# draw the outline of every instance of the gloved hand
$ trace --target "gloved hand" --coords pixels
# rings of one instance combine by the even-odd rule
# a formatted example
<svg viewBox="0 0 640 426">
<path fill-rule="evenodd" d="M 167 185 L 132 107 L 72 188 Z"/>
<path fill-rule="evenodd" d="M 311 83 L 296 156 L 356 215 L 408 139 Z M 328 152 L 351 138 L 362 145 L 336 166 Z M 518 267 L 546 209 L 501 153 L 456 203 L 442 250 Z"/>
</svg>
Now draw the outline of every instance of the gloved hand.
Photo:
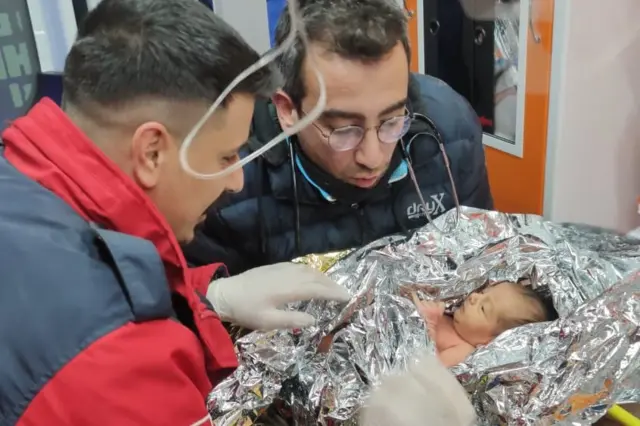
<svg viewBox="0 0 640 426">
<path fill-rule="evenodd" d="M 425 354 L 416 362 L 412 363 L 408 371 L 401 374 L 393 375 L 383 379 L 381 385 L 373 392 L 360 416 L 360 426 L 473 426 L 475 419 L 475 413 L 466 393 L 453 375 L 441 364 L 434 355 Z"/>
<path fill-rule="evenodd" d="M 350 295 L 346 289 L 340 286 L 323 274 L 307 266 L 290 263 L 281 263 L 256 268 L 232 277 L 215 280 L 210 284 L 206 296 L 221 319 L 252 330 L 265 330 L 303 328 L 314 325 L 316 320 L 312 315 L 301 312 L 279 310 L 285 305 L 292 302 L 315 299 L 345 302 L 350 299 Z"/>
</svg>

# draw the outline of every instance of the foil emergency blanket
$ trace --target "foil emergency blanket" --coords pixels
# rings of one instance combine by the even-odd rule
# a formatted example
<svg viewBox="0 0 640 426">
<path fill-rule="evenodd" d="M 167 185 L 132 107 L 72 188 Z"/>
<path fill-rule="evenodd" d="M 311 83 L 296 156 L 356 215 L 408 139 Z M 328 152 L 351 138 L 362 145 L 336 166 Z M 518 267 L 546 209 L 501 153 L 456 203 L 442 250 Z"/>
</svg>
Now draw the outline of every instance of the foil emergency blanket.
<svg viewBox="0 0 640 426">
<path fill-rule="evenodd" d="M 423 297 L 443 300 L 451 310 L 469 294 L 488 283 L 528 278 L 535 290 L 550 295 L 561 318 L 553 322 L 533 324 L 508 331 L 452 369 L 469 393 L 482 425 L 589 425 L 604 415 L 610 403 L 640 402 L 640 241 L 584 227 L 554 224 L 532 215 L 513 215 L 462 208 L 457 229 L 448 235 L 442 235 L 429 224 L 409 237 L 390 237 L 364 247 L 337 262 L 327 274 L 351 291 L 353 298 L 347 305 L 314 301 L 289 307 L 311 313 L 319 319 L 318 327 L 297 331 L 253 332 L 236 341 L 241 367 L 210 394 L 209 406 L 215 425 L 357 425 L 357 414 L 370 390 L 385 373 L 405 368 L 407 362 L 421 351 L 433 349 L 423 322 L 408 295 L 416 291 Z M 455 209 L 435 220 L 438 229 L 450 229 L 456 218 Z M 317 349 L 326 335 L 333 335 L 333 342 L 322 352 Z"/>
</svg>

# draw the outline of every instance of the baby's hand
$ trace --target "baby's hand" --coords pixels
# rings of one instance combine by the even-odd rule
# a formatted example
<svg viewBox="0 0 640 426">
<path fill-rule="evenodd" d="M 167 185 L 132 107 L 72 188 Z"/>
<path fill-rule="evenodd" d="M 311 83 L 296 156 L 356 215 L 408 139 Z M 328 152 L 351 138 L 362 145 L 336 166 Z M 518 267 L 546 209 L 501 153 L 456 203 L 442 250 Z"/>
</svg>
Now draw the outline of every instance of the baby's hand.
<svg viewBox="0 0 640 426">
<path fill-rule="evenodd" d="M 424 320 L 434 325 L 437 324 L 444 314 L 445 309 L 445 305 L 443 302 L 427 301 L 419 301 L 417 307 L 420 314 Z"/>
<path fill-rule="evenodd" d="M 437 331 L 438 325 L 444 313 L 445 307 L 444 303 L 431 301 L 422 301 L 415 298 L 414 302 L 421 316 L 426 323 L 429 337 L 435 341 L 437 336 Z"/>
</svg>

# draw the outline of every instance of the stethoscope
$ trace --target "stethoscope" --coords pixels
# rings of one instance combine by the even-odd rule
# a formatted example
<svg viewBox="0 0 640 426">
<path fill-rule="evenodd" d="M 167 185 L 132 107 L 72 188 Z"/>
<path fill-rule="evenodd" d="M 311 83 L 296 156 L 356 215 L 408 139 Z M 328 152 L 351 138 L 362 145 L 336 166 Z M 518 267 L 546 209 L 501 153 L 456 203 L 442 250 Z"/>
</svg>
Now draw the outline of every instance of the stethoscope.
<svg viewBox="0 0 640 426">
<path fill-rule="evenodd" d="M 427 125 L 428 130 L 420 131 L 414 134 L 408 142 L 403 139 L 400 140 L 402 155 L 406 162 L 409 175 L 423 207 L 428 222 L 438 232 L 444 235 L 450 234 L 457 229 L 460 219 L 460 207 L 458 195 L 449 160 L 442 137 L 432 120 L 425 115 L 416 112 L 410 113 L 414 122 L 421 122 Z M 452 189 L 452 195 L 454 200 L 456 211 L 453 224 L 450 229 L 445 230 L 438 228 L 430 214 L 412 165 L 412 160 L 409 151 L 409 147 L 419 136 L 425 136 L 433 138 L 439 146 Z M 296 249 L 299 253 L 300 245 L 300 213 L 298 207 L 298 196 L 295 160 L 295 156 L 292 143 L 288 143 L 289 147 L 289 158 L 291 162 L 294 198 L 294 206 L 295 241 Z"/>
<path fill-rule="evenodd" d="M 442 137 L 436 126 L 430 118 L 423 114 L 412 112 L 412 118 L 414 122 L 421 122 L 427 125 L 428 130 L 420 131 L 413 135 L 409 141 L 405 143 L 404 139 L 399 140 L 401 147 L 403 156 L 406 161 L 409 175 L 422 205 L 429 224 L 437 231 L 444 235 L 452 233 L 457 229 L 460 219 L 460 205 L 456 187 L 448 156 L 446 151 Z M 448 175 L 452 190 L 452 194 L 456 210 L 453 225 L 450 229 L 444 230 L 439 228 L 435 223 L 430 214 L 412 165 L 412 160 L 409 151 L 409 146 L 420 136 L 427 136 L 433 138 L 436 142 L 442 154 L 445 167 Z"/>
</svg>

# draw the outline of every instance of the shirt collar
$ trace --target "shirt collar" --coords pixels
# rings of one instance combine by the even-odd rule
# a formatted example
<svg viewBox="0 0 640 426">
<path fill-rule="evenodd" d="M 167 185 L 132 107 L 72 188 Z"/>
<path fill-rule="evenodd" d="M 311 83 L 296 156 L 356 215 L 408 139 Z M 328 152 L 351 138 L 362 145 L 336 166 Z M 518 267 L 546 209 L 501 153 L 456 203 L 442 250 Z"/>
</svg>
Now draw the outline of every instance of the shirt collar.
<svg viewBox="0 0 640 426">
<path fill-rule="evenodd" d="M 336 198 L 330 194 L 311 178 L 305 169 L 298 154 L 295 154 L 295 164 L 300 173 L 309 184 L 316 189 L 325 200 L 331 203 L 336 202 Z M 408 175 L 408 165 L 407 160 L 402 160 L 399 166 L 398 165 L 389 178 L 388 183 L 392 184 L 402 180 Z M 291 143 L 288 139 L 286 143 Z M 410 149 L 408 145 L 406 149 Z"/>
</svg>

